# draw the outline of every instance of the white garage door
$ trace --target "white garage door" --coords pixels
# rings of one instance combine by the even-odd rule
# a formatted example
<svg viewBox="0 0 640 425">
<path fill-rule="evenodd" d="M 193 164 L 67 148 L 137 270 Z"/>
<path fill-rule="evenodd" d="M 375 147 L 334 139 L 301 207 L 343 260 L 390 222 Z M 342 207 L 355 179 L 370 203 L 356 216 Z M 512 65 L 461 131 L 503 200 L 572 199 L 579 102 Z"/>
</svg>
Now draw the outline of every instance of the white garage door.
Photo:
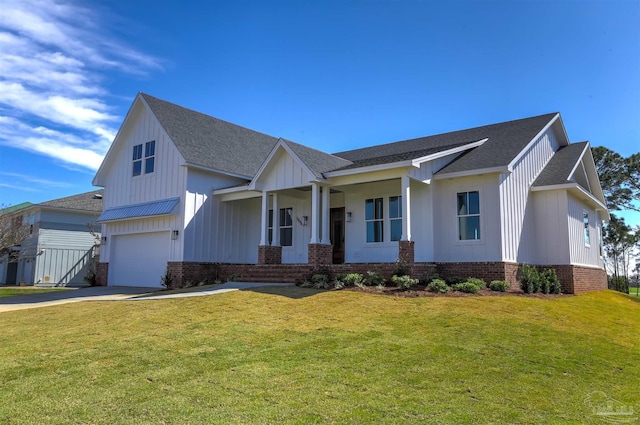
<svg viewBox="0 0 640 425">
<path fill-rule="evenodd" d="M 169 257 L 170 245 L 170 232 L 155 232 L 126 235 L 117 235 L 112 237 L 108 275 L 108 285 L 113 286 L 138 286 L 161 287 L 161 276 L 164 275 Z"/>
</svg>

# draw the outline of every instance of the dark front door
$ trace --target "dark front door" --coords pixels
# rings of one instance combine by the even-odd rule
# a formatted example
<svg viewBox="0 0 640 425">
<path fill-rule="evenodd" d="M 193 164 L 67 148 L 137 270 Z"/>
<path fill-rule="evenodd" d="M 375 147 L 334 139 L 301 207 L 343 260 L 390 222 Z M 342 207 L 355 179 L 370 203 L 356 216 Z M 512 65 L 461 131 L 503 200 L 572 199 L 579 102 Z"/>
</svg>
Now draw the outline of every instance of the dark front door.
<svg viewBox="0 0 640 425">
<path fill-rule="evenodd" d="M 344 250 L 345 242 L 344 244 L 345 222 L 345 207 L 341 208 L 332 208 L 330 212 L 330 236 L 333 247 L 333 264 L 340 264 L 344 263 Z"/>
<path fill-rule="evenodd" d="M 14 260 L 9 262 L 7 268 L 6 280 L 5 284 L 16 284 L 17 274 L 18 263 L 17 260 Z"/>
</svg>

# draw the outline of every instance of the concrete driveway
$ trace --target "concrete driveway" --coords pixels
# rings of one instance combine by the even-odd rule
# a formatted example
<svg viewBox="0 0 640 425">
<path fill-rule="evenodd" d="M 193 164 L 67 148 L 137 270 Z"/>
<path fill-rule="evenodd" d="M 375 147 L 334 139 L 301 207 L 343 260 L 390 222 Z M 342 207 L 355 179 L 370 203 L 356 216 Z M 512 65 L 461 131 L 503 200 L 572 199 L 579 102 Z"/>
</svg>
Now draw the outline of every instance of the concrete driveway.
<svg viewBox="0 0 640 425">
<path fill-rule="evenodd" d="M 222 285 L 197 291 L 162 295 L 162 293 L 152 295 L 162 288 L 105 286 L 95 287 L 87 287 L 27 295 L 20 295 L 0 298 L 0 312 L 11 311 L 33 308 L 44 307 L 84 301 L 136 301 L 181 298 L 212 295 L 239 290 L 265 286 L 293 286 L 293 284 L 238 282 L 229 282 Z"/>
</svg>

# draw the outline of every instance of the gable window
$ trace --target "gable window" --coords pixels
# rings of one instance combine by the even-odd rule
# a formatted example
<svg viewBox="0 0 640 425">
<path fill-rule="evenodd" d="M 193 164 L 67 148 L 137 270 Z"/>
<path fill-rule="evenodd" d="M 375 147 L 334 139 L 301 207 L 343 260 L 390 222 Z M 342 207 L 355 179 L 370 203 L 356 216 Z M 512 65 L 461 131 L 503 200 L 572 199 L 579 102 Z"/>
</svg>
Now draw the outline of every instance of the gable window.
<svg viewBox="0 0 640 425">
<path fill-rule="evenodd" d="M 142 171 L 142 144 L 137 145 L 133 146 L 133 170 L 132 174 L 133 176 L 137 176 L 141 175 Z"/>
<path fill-rule="evenodd" d="M 144 174 L 148 174 L 153 172 L 155 168 L 155 141 L 151 141 L 144 144 Z M 133 146 L 133 167 L 132 176 L 140 176 L 142 173 L 143 167 L 143 147 L 142 143 L 137 145 Z"/>
<path fill-rule="evenodd" d="M 145 174 L 151 173 L 154 171 L 155 159 L 155 141 L 150 141 L 145 144 Z"/>
<path fill-rule="evenodd" d="M 391 241 L 400 241 L 402 234 L 402 196 L 393 196 L 389 198 L 389 207 L 390 229 L 390 237 Z"/>
<path fill-rule="evenodd" d="M 583 213 L 584 233 L 584 241 L 586 246 L 590 245 L 590 237 L 589 220 L 589 216 L 587 211 L 583 209 Z"/>
<path fill-rule="evenodd" d="M 383 198 L 374 198 L 365 200 L 365 213 L 366 231 L 367 243 L 383 242 Z"/>
<path fill-rule="evenodd" d="M 480 219 L 479 196 L 479 191 L 471 191 L 469 192 L 457 192 L 457 212 L 459 236 L 459 240 L 480 240 Z"/>
<path fill-rule="evenodd" d="M 281 208 L 279 212 L 280 239 L 280 246 L 292 246 L 293 218 L 293 208 Z"/>
</svg>

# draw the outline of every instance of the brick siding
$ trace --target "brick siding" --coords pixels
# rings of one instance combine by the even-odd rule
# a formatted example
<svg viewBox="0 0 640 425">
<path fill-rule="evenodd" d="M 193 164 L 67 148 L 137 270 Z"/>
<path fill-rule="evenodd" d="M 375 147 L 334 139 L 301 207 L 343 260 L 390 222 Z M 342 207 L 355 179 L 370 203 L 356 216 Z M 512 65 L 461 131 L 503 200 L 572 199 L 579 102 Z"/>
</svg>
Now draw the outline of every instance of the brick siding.
<svg viewBox="0 0 640 425">
<path fill-rule="evenodd" d="M 400 263 L 409 265 L 414 264 L 414 241 L 399 241 L 399 249 L 398 260 Z"/>
<path fill-rule="evenodd" d="M 263 245 L 258 247 L 258 264 L 281 264 L 282 260 L 282 246 L 273 246 Z"/>
<path fill-rule="evenodd" d="M 317 267 L 332 264 L 333 258 L 333 249 L 332 245 L 326 244 L 308 244 L 308 264 L 313 267 Z"/>
<path fill-rule="evenodd" d="M 102 262 L 98 262 L 96 266 L 96 282 L 97 286 L 107 286 L 108 282 L 108 273 L 109 263 Z"/>
</svg>

